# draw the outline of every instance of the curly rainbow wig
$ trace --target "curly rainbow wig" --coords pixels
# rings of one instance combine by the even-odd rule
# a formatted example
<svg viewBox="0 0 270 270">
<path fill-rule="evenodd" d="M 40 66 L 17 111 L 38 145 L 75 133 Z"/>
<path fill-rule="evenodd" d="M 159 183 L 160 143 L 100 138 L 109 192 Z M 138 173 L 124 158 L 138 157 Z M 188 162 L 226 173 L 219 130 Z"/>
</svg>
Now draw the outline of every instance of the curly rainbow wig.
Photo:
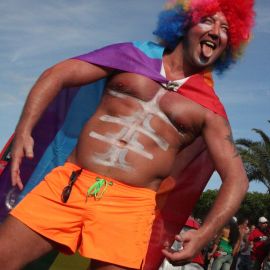
<svg viewBox="0 0 270 270">
<path fill-rule="evenodd" d="M 241 56 L 245 47 L 251 38 L 251 30 L 254 23 L 254 19 L 255 13 L 253 9 L 254 4 L 254 0 L 169 0 L 165 6 L 165 10 L 160 13 L 157 28 L 154 33 L 164 45 L 170 49 L 174 49 L 181 39 L 192 25 L 198 23 L 203 17 L 210 16 L 220 11 L 225 15 L 229 25 L 229 40 L 227 48 L 218 61 L 216 61 L 214 68 L 218 73 L 222 73 L 226 69 Z"/>
</svg>

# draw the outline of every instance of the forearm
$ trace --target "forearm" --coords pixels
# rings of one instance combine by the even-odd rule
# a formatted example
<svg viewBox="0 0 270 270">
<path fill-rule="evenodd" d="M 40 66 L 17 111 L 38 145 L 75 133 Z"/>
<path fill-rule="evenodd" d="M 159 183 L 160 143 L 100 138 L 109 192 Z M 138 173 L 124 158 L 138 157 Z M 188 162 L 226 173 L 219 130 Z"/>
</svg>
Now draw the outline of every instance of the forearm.
<svg viewBox="0 0 270 270">
<path fill-rule="evenodd" d="M 218 246 L 217 244 L 214 244 L 213 248 L 209 254 L 209 257 L 212 257 L 217 250 Z"/>
<path fill-rule="evenodd" d="M 110 74 L 111 69 L 107 69 L 74 59 L 70 59 L 62 62 L 45 71 L 40 77 L 32 88 L 28 96 L 19 121 L 16 128 L 11 155 L 12 157 L 11 172 L 12 185 L 17 185 L 21 190 L 24 186 L 20 177 L 20 169 L 19 169 L 21 162 L 24 157 L 30 158 L 34 158 L 34 141 L 31 135 L 33 129 L 39 119 L 50 103 L 52 101 L 62 88 L 68 87 L 79 86 L 101 79 Z"/>
<path fill-rule="evenodd" d="M 59 92 L 63 88 L 68 87 L 79 86 L 87 84 L 96 81 L 109 75 L 113 69 L 105 68 L 94 65 L 78 60 L 73 59 L 69 59 L 57 64 L 43 73 L 37 81 L 31 90 L 28 97 L 25 105 L 19 122 L 17 126 L 17 131 L 30 134 L 34 126 L 38 120 L 49 104 Z"/>
<path fill-rule="evenodd" d="M 235 256 L 239 253 L 241 244 L 241 239 L 239 238 L 235 245 L 233 249 L 233 251 L 232 255 Z"/>
<path fill-rule="evenodd" d="M 227 179 L 224 180 L 217 197 L 212 207 L 203 224 L 200 229 L 201 235 L 205 238 L 207 242 L 212 239 L 237 211 L 241 203 L 245 196 L 246 192 L 248 188 L 248 183 L 247 179 L 244 173 L 241 177 L 233 176 L 234 181 Z"/>
<path fill-rule="evenodd" d="M 248 185 L 248 183 L 244 173 L 239 172 L 237 168 L 238 173 L 234 175 L 232 174 L 228 174 L 228 178 L 223 176 L 223 183 L 221 187 L 220 191 L 210 212 L 204 222 L 202 226 L 197 230 L 191 230 L 180 236 L 176 236 L 175 240 L 182 242 L 183 248 L 177 252 L 173 251 L 165 247 L 162 251 L 163 253 L 169 260 L 174 261 L 181 263 L 185 263 L 193 258 L 204 247 L 216 236 L 218 236 L 218 233 L 221 229 L 228 221 L 237 210 L 241 202 L 245 195 Z M 240 167 L 236 166 L 235 168 Z"/>
</svg>

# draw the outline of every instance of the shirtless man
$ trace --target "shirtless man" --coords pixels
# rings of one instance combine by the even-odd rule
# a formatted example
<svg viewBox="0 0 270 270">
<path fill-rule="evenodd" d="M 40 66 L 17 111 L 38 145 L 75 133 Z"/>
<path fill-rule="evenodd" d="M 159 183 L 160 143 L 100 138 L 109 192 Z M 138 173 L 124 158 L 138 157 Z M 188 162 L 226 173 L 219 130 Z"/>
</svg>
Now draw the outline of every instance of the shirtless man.
<svg viewBox="0 0 270 270">
<path fill-rule="evenodd" d="M 163 85 L 139 74 L 118 71 L 98 65 L 91 64 L 77 59 L 69 59 L 54 66 L 43 73 L 30 92 L 21 117 L 17 126 L 12 153 L 12 177 L 13 185 L 23 188 L 19 173 L 19 167 L 23 157 L 33 158 L 33 141 L 31 134 L 33 128 L 48 105 L 63 87 L 84 85 L 105 77 L 109 77 L 101 103 L 95 113 L 86 123 L 81 131 L 77 145 L 67 160 L 66 164 L 55 169 L 15 208 L 0 228 L 0 264 L 3 269 L 19 269 L 26 264 L 55 248 L 65 252 L 75 252 L 78 248 L 82 255 L 91 258 L 91 269 L 140 269 L 145 256 L 154 217 L 155 203 L 155 195 L 163 179 L 170 175 L 176 156 L 199 136 L 203 137 L 215 166 L 223 181 L 219 194 L 211 211 L 199 230 L 188 232 L 180 238 L 175 238 L 183 243 L 184 249 L 176 252 L 165 247 L 163 252 L 169 261 L 175 264 L 183 264 L 189 260 L 206 244 L 237 210 L 247 190 L 248 182 L 240 156 L 235 151 L 230 128 L 225 118 L 181 95 L 168 89 Z M 187 32 L 174 48 L 166 50 L 162 59 L 166 76 L 169 81 L 181 80 L 212 67 L 230 46 L 230 26 L 221 5 L 210 14 L 204 14 L 198 22 L 191 23 Z"/>
</svg>

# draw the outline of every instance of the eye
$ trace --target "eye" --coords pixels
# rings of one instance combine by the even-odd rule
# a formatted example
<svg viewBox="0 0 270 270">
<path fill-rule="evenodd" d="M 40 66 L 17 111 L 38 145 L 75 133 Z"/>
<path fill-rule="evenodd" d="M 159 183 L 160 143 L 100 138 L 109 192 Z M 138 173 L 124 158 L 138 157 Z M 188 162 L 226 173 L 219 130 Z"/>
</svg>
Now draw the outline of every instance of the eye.
<svg viewBox="0 0 270 270">
<path fill-rule="evenodd" d="M 229 28 L 228 25 L 221 25 L 221 29 L 225 32 L 228 33 L 229 32 Z"/>
<path fill-rule="evenodd" d="M 201 19 L 201 23 L 209 24 L 210 25 L 214 23 L 214 22 L 213 18 L 209 17 L 205 17 Z"/>
<path fill-rule="evenodd" d="M 228 36 L 229 32 L 229 27 L 226 25 L 222 25 L 221 27 L 221 31 Z"/>
</svg>

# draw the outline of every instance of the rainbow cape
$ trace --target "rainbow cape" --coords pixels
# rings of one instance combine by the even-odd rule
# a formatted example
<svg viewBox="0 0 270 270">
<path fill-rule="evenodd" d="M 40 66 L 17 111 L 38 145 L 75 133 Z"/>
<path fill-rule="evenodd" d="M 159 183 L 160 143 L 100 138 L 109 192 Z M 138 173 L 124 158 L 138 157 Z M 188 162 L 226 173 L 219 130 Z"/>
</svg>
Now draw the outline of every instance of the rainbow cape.
<svg viewBox="0 0 270 270">
<path fill-rule="evenodd" d="M 21 175 L 25 185 L 24 191 L 20 195 L 20 199 L 24 196 L 43 179 L 44 175 L 58 165 L 62 165 L 76 144 L 80 131 L 84 124 L 95 111 L 101 99 L 106 80 L 105 78 L 94 83 L 80 87 L 62 90 L 45 112 L 33 131 L 33 135 L 35 142 L 35 156 L 33 160 L 24 159 L 21 168 Z M 173 242 L 175 234 L 179 232 L 187 219 L 205 187 L 214 170 L 214 167 L 202 138 L 198 139 L 178 155 L 172 174 L 163 181 L 157 195 L 157 210 L 146 258 L 144 264 L 144 270 L 157 270 L 163 259 L 161 252 L 164 241 L 168 240 Z M 160 74 L 162 63 L 162 58 L 165 48 L 152 42 L 132 42 L 113 45 L 76 57 L 77 59 L 101 66 L 113 68 L 122 71 L 140 74 L 161 83 L 168 83 L 167 79 Z M 207 73 L 193 75 L 178 89 L 178 93 L 226 118 L 226 114 L 222 105 L 214 91 L 211 78 Z M 7 194 L 10 189 L 10 165 L 8 161 L 0 177 L 0 220 L 4 218 L 8 211 L 5 203 Z"/>
</svg>

